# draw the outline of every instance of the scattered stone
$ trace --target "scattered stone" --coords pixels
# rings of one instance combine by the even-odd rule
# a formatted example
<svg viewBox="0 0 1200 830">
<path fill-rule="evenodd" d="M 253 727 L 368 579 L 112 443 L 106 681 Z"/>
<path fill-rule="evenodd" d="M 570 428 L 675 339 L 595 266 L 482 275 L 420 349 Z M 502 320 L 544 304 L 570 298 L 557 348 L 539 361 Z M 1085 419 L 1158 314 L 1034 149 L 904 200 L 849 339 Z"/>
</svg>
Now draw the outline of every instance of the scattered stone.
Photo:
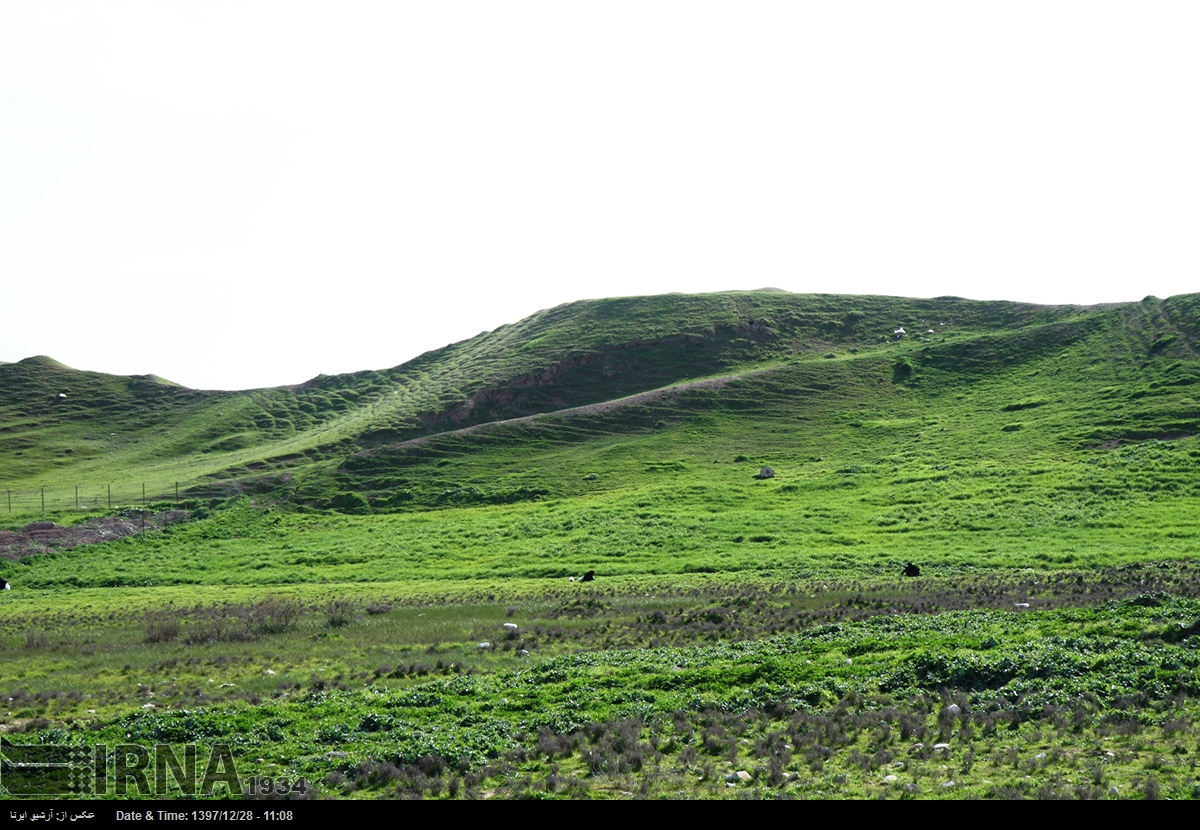
<svg viewBox="0 0 1200 830">
<path fill-rule="evenodd" d="M 898 781 L 898 777 L 894 774 L 890 774 L 884 777 L 884 781 L 888 783 L 893 783 Z"/>
<path fill-rule="evenodd" d="M 492 648 L 490 642 L 482 642 L 478 644 L 478 649 L 484 650 Z"/>
<path fill-rule="evenodd" d="M 1119 795 L 1119 789 L 1115 786 L 1111 786 L 1108 791 L 1110 795 L 1116 796 Z"/>
<path fill-rule="evenodd" d="M 1026 602 L 1019 603 L 1015 603 L 1015 607 L 1021 609 L 1025 609 L 1030 608 L 1030 603 Z"/>
<path fill-rule="evenodd" d="M 343 751 L 333 751 L 326 753 L 326 758 L 331 759 L 344 759 L 348 757 L 347 753 Z"/>
<path fill-rule="evenodd" d="M 772 478 L 775 476 L 775 472 L 771 466 L 761 466 L 758 478 L 763 480 Z"/>
<path fill-rule="evenodd" d="M 526 649 L 522 649 L 518 652 L 519 656 L 528 656 L 530 652 Z"/>
<path fill-rule="evenodd" d="M 506 631 L 516 632 L 518 629 L 518 625 L 513 623 L 504 623 L 502 627 Z"/>
<path fill-rule="evenodd" d="M 945 788 L 955 787 L 955 782 L 951 781 L 946 781 L 948 782 L 944 782 L 941 786 Z"/>
<path fill-rule="evenodd" d="M 944 708 L 943 712 L 949 716 L 956 717 L 960 715 L 962 710 L 957 704 L 951 703 Z"/>
</svg>

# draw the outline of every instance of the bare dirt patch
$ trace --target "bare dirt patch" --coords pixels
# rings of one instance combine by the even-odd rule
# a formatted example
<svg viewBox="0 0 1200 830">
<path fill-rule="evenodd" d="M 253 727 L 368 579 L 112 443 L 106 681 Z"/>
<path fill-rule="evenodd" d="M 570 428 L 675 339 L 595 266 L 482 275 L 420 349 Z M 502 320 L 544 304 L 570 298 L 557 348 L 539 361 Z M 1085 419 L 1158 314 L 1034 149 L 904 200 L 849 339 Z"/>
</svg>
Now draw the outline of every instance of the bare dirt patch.
<svg viewBox="0 0 1200 830">
<path fill-rule="evenodd" d="M 0 531 L 0 558 L 16 559 L 50 550 L 104 542 L 158 529 L 187 520 L 189 516 L 186 510 L 149 511 L 127 510 L 116 516 L 91 519 L 79 525 L 64 527 L 49 521 L 35 522 L 25 526 L 18 531 Z"/>
</svg>

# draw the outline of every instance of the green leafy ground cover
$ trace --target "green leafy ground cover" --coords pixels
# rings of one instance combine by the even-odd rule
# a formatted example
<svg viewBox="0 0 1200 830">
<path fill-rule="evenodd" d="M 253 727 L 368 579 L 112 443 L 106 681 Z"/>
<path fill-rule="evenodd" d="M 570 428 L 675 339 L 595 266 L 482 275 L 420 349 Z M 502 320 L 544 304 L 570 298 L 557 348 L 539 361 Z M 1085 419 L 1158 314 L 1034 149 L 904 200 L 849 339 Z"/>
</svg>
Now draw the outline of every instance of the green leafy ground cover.
<svg viewBox="0 0 1200 830">
<path fill-rule="evenodd" d="M 25 493 L 81 482 L 93 506 L 108 482 L 147 481 L 154 497 L 180 483 L 192 521 L 117 541 L 12 555 L 3 574 L 16 588 L 0 598 L 0 725 L 9 741 L 233 744 L 240 772 L 308 779 L 317 797 L 1126 797 L 1196 796 L 1199 494 L 1200 295 L 1097 308 L 757 293 L 586 302 L 551 310 L 387 371 L 319 379 L 292 389 L 206 394 L 158 380 L 79 373 L 42 358 L 0 366 L 0 485 Z M 27 498 L 0 518 L 0 544 L 43 515 Z M 73 504 L 50 517 L 65 525 L 96 515 Z M 898 576 L 908 560 L 923 567 L 918 580 Z M 569 581 L 593 569 L 596 583 Z"/>
</svg>

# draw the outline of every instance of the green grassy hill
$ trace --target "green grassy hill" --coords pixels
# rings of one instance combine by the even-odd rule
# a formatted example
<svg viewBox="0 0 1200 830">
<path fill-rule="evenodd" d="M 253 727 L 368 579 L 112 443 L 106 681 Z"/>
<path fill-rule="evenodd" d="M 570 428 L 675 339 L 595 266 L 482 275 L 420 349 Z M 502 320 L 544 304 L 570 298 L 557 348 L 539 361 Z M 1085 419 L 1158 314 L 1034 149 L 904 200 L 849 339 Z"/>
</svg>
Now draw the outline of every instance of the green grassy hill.
<svg viewBox="0 0 1200 830">
<path fill-rule="evenodd" d="M 383 371 L 319 378 L 295 387 L 227 393 L 189 390 L 152 376 L 124 378 L 73 370 L 43 356 L 0 366 L 0 490 L 16 494 L 12 513 L 0 513 L 0 545 L 40 515 L 43 486 L 51 518 L 65 525 L 107 512 L 110 485 L 118 503 L 174 501 L 176 481 L 193 521 L 102 544 L 67 548 L 51 542 L 4 565 L 15 589 L 0 598 L 0 691 L 13 701 L 0 729 L 77 741 L 83 729 L 150 742 L 233 739 L 244 768 L 311 778 L 323 795 L 678 796 L 1110 796 L 1117 792 L 1194 798 L 1200 688 L 1196 687 L 1200 536 L 1200 294 L 1093 307 L 760 292 L 583 301 L 561 306 Z M 921 580 L 898 578 L 905 561 L 921 564 Z M 1096 747 L 1114 753 L 1099 768 Z M 595 583 L 570 581 L 593 569 Z"/>
<path fill-rule="evenodd" d="M 452 489 L 458 482 L 424 469 L 423 459 L 494 458 L 496 447 L 516 440 L 520 449 L 587 444 L 611 435 L 704 428 L 736 436 L 746 418 L 830 428 L 847 437 L 834 415 L 915 409 L 961 412 L 985 400 L 989 421 L 1002 416 L 1031 436 L 1049 437 L 1077 448 L 1105 442 L 1194 435 L 1199 415 L 1184 393 L 1196 377 L 1197 297 L 1189 296 L 1116 307 L 1040 307 L 1021 304 L 753 292 L 696 296 L 676 295 L 572 303 L 424 355 L 395 369 L 316 379 L 296 387 L 232 392 L 204 392 L 182 388 L 151 376 L 123 378 L 72 370 L 45 357 L 0 366 L 0 484 L 14 490 L 82 486 L 89 495 L 114 482 L 126 487 L 146 483 L 154 496 L 172 493 L 175 482 L 194 493 L 224 492 L 212 484 L 236 481 L 250 490 L 279 488 L 285 472 L 293 498 L 324 506 L 346 489 L 386 503 L 398 489 Z M 1048 423 L 1057 414 L 1064 429 Z"/>
</svg>

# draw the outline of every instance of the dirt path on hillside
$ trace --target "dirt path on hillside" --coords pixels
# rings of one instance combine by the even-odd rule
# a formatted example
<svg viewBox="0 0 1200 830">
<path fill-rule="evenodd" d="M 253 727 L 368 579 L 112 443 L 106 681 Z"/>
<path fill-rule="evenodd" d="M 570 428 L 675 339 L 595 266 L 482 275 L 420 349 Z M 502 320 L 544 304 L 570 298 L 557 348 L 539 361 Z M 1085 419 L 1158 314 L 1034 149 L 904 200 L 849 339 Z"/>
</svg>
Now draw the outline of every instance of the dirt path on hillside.
<svg viewBox="0 0 1200 830">
<path fill-rule="evenodd" d="M 668 399 L 676 397 L 682 392 L 698 389 L 720 389 L 730 382 L 741 379 L 743 375 L 732 375 L 719 378 L 691 382 L 649 391 L 618 399 L 530 415 L 478 424 L 454 430 L 442 432 L 385 445 L 379 449 L 392 449 L 419 446 L 432 440 L 448 437 L 472 434 L 482 429 L 496 426 L 526 423 L 545 418 L 576 415 L 594 415 L 620 408 Z"/>
</svg>

